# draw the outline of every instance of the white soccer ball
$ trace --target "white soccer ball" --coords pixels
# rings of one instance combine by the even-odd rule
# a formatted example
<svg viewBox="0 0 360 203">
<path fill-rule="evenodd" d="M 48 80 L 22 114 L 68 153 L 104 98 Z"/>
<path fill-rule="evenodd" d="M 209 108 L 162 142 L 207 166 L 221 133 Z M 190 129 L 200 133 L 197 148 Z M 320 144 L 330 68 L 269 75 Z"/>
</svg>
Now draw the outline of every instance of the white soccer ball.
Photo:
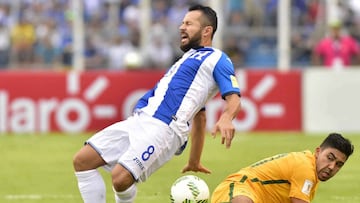
<svg viewBox="0 0 360 203">
<path fill-rule="evenodd" d="M 209 199 L 209 190 L 208 186 L 204 180 L 196 176 L 192 175 L 187 175 L 179 178 L 174 182 L 171 188 L 171 196 L 170 194 L 171 203 L 207 203 Z"/>
</svg>

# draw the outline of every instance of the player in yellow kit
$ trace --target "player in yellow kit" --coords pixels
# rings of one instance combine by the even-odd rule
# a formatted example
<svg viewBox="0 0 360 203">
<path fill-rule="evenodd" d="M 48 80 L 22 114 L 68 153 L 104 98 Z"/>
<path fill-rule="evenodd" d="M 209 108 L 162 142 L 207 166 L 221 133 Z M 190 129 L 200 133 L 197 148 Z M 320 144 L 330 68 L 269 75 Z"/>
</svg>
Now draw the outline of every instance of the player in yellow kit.
<svg viewBox="0 0 360 203">
<path fill-rule="evenodd" d="M 319 182 L 328 180 L 336 174 L 342 167 L 353 152 L 354 147 L 348 139 L 344 138 L 341 134 L 335 133 L 330 133 L 320 146 L 316 148 L 314 153 L 308 150 L 300 152 L 293 152 L 276 155 L 262 160 L 242 169 L 239 171 L 230 175 L 221 183 L 217 186 L 212 195 L 211 202 L 214 203 L 309 203 L 314 197 Z"/>
</svg>

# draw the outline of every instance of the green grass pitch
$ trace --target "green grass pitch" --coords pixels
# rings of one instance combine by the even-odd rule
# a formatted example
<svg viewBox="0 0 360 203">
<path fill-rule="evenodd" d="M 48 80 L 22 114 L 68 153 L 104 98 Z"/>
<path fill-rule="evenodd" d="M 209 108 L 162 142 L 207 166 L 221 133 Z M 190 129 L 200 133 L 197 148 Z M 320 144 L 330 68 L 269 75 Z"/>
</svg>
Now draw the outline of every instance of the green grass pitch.
<svg viewBox="0 0 360 203">
<path fill-rule="evenodd" d="M 77 203 L 82 202 L 77 187 L 77 183 L 73 172 L 72 163 L 73 154 L 79 149 L 90 134 L 72 135 L 67 134 L 13 135 L 0 134 L 0 203 L 18 203 L 22 202 L 31 203 Z M 312 136 L 299 133 L 282 133 L 240 133 L 234 138 L 231 149 L 226 149 L 220 142 L 220 138 L 207 137 L 202 159 L 202 164 L 212 170 L 212 174 L 188 173 L 197 175 L 206 181 L 211 192 L 220 181 L 226 176 L 242 167 L 261 159 L 279 153 L 308 149 L 314 150 L 327 134 L 319 134 Z M 321 183 L 314 199 L 313 203 L 349 203 L 360 202 L 360 159 L 359 155 L 360 139 L 360 134 L 343 134 L 350 138 L 355 146 L 355 152 L 342 169 L 336 176 L 327 182 Z M 187 160 L 189 151 L 189 146 L 181 156 L 175 157 L 157 172 L 151 176 L 147 182 L 138 185 L 138 194 L 135 203 L 163 203 L 170 202 L 169 197 L 171 184 L 179 177 L 185 175 L 180 172 Z M 107 202 L 114 202 L 109 174 L 101 170 L 107 185 Z"/>
</svg>

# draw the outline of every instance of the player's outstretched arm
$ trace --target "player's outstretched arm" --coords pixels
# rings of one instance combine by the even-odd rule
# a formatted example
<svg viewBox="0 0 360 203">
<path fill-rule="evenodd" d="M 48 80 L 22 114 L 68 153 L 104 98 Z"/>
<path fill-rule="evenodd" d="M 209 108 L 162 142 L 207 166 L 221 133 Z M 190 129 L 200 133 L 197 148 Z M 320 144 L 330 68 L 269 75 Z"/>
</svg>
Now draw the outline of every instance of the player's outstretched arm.
<svg viewBox="0 0 360 203">
<path fill-rule="evenodd" d="M 224 110 L 219 119 L 213 128 L 212 132 L 212 134 L 214 138 L 219 131 L 221 135 L 221 142 L 222 144 L 226 143 L 225 144 L 228 149 L 231 145 L 231 142 L 234 136 L 235 130 L 232 121 L 236 116 L 239 112 L 241 108 L 241 103 L 239 95 L 235 94 L 230 94 L 225 97 L 226 105 Z"/>
<path fill-rule="evenodd" d="M 190 155 L 188 163 L 183 169 L 182 171 L 183 173 L 189 171 L 208 173 L 211 173 L 211 171 L 201 165 L 201 156 L 204 145 L 205 140 L 206 128 L 206 113 L 204 110 L 200 110 L 194 117 L 190 134 L 191 140 Z"/>
</svg>

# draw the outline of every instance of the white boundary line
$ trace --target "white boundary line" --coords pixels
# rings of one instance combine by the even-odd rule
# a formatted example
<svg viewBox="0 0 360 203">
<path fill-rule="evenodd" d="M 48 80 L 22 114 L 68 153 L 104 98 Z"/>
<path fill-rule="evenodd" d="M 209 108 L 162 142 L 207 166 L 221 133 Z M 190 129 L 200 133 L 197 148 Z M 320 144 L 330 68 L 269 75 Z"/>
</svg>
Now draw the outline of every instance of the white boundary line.
<svg viewBox="0 0 360 203">
<path fill-rule="evenodd" d="M 4 199 L 9 200 L 32 200 L 49 199 L 75 199 L 75 196 L 73 195 L 65 195 L 49 194 L 43 195 L 45 194 L 9 194 L 4 196 Z"/>
</svg>

